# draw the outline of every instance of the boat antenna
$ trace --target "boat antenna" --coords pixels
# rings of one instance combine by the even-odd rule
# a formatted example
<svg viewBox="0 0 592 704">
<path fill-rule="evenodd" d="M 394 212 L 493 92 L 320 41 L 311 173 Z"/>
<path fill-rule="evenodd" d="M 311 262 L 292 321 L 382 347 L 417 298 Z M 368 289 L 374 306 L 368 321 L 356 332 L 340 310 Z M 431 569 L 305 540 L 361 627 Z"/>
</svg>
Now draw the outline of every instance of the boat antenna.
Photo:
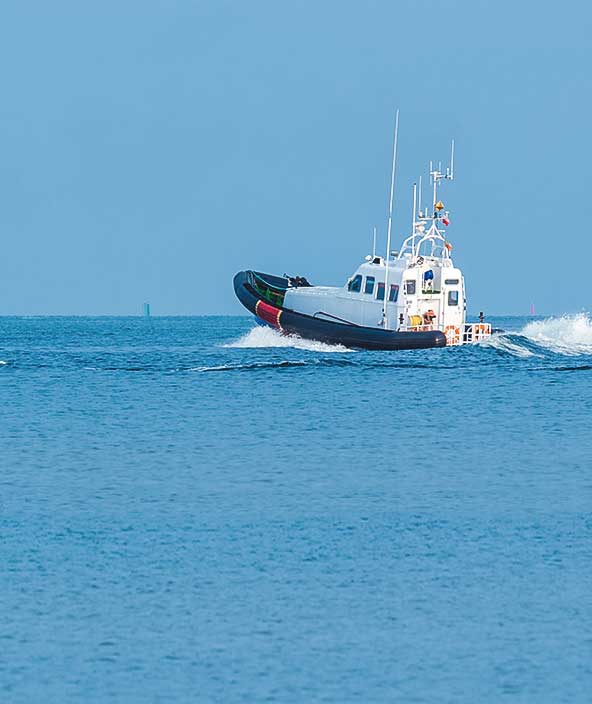
<svg viewBox="0 0 592 704">
<path fill-rule="evenodd" d="M 376 226 L 374 226 L 373 231 L 373 252 L 372 257 L 374 261 L 374 259 L 376 255 L 376 241 L 377 231 Z"/>
<path fill-rule="evenodd" d="M 386 267 L 385 274 L 385 284 L 383 304 L 383 308 L 382 323 L 385 329 L 388 327 L 387 309 L 388 297 L 388 285 L 389 265 L 391 241 L 392 217 L 394 192 L 396 165 L 396 160 L 398 136 L 399 112 L 397 108 L 395 122 L 393 154 L 390 191 L 388 224 L 387 233 Z"/>
<path fill-rule="evenodd" d="M 451 144 L 451 152 L 450 169 L 449 176 L 450 180 L 453 180 L 454 176 L 454 151 L 455 143 L 454 139 L 452 139 Z"/>
<path fill-rule="evenodd" d="M 416 229 L 417 209 L 417 185 L 415 182 L 413 185 L 413 206 L 412 229 L 412 254 L 414 254 L 414 243 L 415 245 L 414 238 Z"/>
</svg>

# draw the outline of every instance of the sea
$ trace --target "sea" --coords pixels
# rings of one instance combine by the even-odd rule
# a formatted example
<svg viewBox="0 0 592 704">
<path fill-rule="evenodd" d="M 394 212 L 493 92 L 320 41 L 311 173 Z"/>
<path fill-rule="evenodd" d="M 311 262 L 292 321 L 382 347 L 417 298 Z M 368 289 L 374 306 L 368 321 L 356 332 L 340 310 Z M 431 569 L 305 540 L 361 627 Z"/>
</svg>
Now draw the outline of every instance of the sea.
<svg viewBox="0 0 592 704">
<path fill-rule="evenodd" d="M 493 325 L 504 330 L 480 345 L 392 353 L 357 351 L 283 336 L 248 317 L 0 317 L 0 701 L 4 704 L 251 702 L 588 703 L 592 695 L 592 318 L 585 313 L 551 318 L 492 318 Z"/>
</svg>

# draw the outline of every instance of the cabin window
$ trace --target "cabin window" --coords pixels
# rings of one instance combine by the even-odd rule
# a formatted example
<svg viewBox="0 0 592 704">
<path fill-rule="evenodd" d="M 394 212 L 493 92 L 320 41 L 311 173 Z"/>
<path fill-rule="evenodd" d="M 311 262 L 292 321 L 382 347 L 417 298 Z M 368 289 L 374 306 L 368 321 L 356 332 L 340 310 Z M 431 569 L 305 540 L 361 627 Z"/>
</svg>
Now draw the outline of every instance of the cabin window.
<svg viewBox="0 0 592 704">
<path fill-rule="evenodd" d="M 405 293 L 408 295 L 414 295 L 416 292 L 416 284 L 415 280 L 406 280 L 405 283 Z"/>
<path fill-rule="evenodd" d="M 357 275 L 352 279 L 351 279 L 348 285 L 348 291 L 353 292 L 360 292 L 362 283 L 362 275 Z"/>
<path fill-rule="evenodd" d="M 458 290 L 448 291 L 448 306 L 458 306 L 459 298 L 459 294 Z"/>
<path fill-rule="evenodd" d="M 376 298 L 378 300 L 384 300 L 385 294 L 385 283 L 380 281 L 377 285 Z"/>
<path fill-rule="evenodd" d="M 375 277 L 369 276 L 367 277 L 366 277 L 364 293 L 369 294 L 373 294 L 375 282 Z"/>
<path fill-rule="evenodd" d="M 457 285 L 459 284 L 459 280 L 457 279 L 446 279 L 445 282 L 446 285 Z"/>
<path fill-rule="evenodd" d="M 389 301 L 392 302 L 396 302 L 398 298 L 399 290 L 399 286 L 396 284 L 391 284 L 390 288 L 389 297 Z"/>
</svg>

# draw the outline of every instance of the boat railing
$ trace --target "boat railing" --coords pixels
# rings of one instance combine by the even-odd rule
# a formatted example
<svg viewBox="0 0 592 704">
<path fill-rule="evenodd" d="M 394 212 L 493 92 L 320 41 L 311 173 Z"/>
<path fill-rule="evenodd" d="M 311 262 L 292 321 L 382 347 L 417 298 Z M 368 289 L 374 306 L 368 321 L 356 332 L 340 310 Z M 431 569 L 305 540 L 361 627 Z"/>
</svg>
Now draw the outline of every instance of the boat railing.
<svg viewBox="0 0 592 704">
<path fill-rule="evenodd" d="M 358 324 L 346 319 L 327 313 L 323 311 L 316 311 L 313 316 L 315 318 L 319 318 L 322 316 L 327 318 L 331 320 L 331 321 L 335 321 L 356 327 L 360 327 Z"/>
<path fill-rule="evenodd" d="M 417 332 L 422 331 L 439 331 L 445 333 L 447 340 L 447 345 L 451 346 L 479 342 L 491 336 L 492 329 L 490 323 L 466 323 L 463 325 L 449 325 L 445 326 L 436 324 L 426 324 L 402 326 L 398 329 L 402 331 Z"/>
</svg>

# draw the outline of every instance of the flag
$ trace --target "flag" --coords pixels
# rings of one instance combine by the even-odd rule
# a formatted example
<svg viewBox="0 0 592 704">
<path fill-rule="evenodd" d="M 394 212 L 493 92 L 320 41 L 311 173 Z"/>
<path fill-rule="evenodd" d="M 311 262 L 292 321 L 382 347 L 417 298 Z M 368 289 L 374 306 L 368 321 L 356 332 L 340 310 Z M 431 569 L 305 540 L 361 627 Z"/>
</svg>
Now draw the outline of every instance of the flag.
<svg viewBox="0 0 592 704">
<path fill-rule="evenodd" d="M 442 223 L 446 226 L 448 226 L 450 222 L 448 218 L 445 215 L 442 219 Z"/>
<path fill-rule="evenodd" d="M 450 252 L 452 249 L 453 248 L 451 243 L 449 242 L 445 242 L 445 245 L 444 245 L 448 252 Z"/>
</svg>

